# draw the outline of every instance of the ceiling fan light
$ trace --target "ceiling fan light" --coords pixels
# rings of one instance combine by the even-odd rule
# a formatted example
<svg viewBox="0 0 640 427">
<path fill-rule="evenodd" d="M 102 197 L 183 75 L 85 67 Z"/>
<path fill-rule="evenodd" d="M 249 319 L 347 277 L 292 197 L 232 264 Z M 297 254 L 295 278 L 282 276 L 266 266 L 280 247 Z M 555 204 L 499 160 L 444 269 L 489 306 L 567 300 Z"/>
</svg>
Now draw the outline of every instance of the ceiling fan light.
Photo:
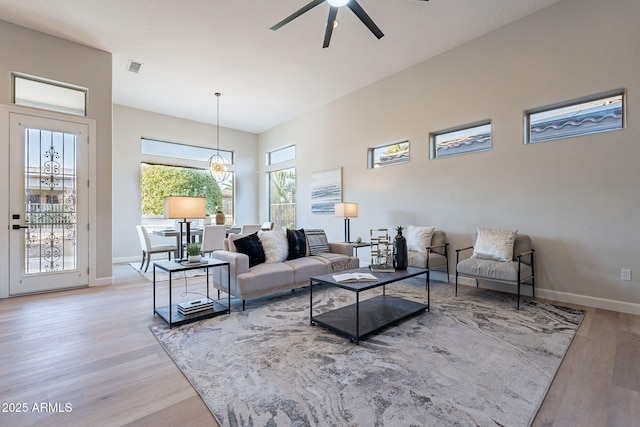
<svg viewBox="0 0 640 427">
<path fill-rule="evenodd" d="M 327 1 L 331 6 L 336 7 L 341 7 L 346 5 L 351 0 L 327 0 Z"/>
</svg>

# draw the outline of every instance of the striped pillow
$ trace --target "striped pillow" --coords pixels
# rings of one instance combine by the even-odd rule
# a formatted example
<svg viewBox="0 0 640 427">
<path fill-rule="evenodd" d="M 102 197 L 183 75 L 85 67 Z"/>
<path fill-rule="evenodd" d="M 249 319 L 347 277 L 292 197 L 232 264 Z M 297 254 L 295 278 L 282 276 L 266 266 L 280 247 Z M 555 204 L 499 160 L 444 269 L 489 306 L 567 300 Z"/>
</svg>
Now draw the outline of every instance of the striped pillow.
<svg viewBox="0 0 640 427">
<path fill-rule="evenodd" d="M 309 253 L 312 255 L 317 255 L 322 253 L 326 253 L 330 252 L 327 238 L 324 230 L 320 229 L 304 229 L 305 236 L 306 236 L 309 247 Z"/>
</svg>

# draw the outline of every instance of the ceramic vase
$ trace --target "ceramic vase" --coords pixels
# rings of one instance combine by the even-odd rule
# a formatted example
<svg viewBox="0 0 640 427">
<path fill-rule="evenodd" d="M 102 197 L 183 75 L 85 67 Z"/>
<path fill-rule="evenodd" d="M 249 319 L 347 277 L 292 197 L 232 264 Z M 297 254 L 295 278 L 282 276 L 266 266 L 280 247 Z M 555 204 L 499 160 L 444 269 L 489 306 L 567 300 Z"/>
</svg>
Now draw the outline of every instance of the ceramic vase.
<svg viewBox="0 0 640 427">
<path fill-rule="evenodd" d="M 408 252 L 406 238 L 402 235 L 402 231 L 398 231 L 393 243 L 393 265 L 396 270 L 406 270 L 408 266 Z"/>
<path fill-rule="evenodd" d="M 225 214 L 222 212 L 217 212 L 215 217 L 216 225 L 224 225 L 225 221 Z"/>
</svg>

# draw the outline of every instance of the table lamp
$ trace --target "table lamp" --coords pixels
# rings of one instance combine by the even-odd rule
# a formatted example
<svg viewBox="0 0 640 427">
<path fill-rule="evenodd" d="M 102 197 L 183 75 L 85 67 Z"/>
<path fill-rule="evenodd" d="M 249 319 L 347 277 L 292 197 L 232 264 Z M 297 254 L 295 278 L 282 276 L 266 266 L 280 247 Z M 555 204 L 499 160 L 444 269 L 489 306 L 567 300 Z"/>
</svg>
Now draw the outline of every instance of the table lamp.
<svg viewBox="0 0 640 427">
<path fill-rule="evenodd" d="M 335 203 L 335 217 L 344 217 L 345 225 L 345 242 L 350 243 L 350 218 L 354 218 L 358 217 L 358 203 L 349 203 L 346 202 L 342 203 Z"/>
<path fill-rule="evenodd" d="M 189 244 L 191 240 L 190 235 L 190 224 L 186 219 L 198 219 L 205 218 L 206 214 L 206 198 L 202 197 L 180 196 L 166 196 L 164 199 L 164 219 L 183 219 L 180 222 L 180 230 L 179 247 L 180 259 L 176 259 L 176 262 L 183 261 L 183 224 L 186 224 L 186 240 Z"/>
</svg>

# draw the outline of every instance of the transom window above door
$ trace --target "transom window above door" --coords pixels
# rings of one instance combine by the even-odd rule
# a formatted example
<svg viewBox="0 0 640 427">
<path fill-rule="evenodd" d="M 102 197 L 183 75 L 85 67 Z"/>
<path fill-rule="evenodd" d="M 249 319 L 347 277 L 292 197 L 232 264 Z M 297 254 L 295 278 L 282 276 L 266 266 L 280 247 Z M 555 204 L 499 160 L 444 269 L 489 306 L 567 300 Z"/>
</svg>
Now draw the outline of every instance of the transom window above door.
<svg viewBox="0 0 640 427">
<path fill-rule="evenodd" d="M 81 116 L 86 116 L 86 101 L 87 89 L 80 87 L 36 77 L 12 74 L 13 98 L 12 102 L 15 104 Z"/>
</svg>

